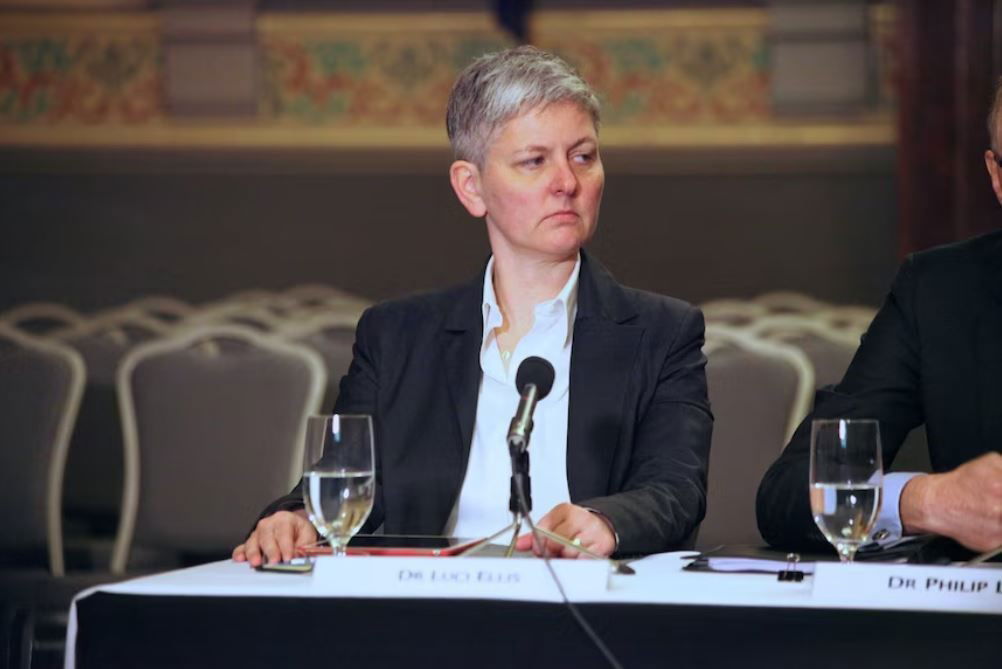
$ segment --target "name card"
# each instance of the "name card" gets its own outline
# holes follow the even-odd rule
[[[1002,614],[1002,569],[886,564],[861,564],[817,563],[815,570],[812,596],[815,604],[821,606],[890,609],[945,611]]]
[[[337,557],[317,557],[312,576],[314,591],[318,594],[346,597],[423,598],[464,598],[559,602],[561,598],[553,579],[542,559],[522,558],[497,558],[371,557],[359,556]],[[595,597],[606,591],[611,571],[610,563],[600,560],[570,560],[552,559],[550,563],[570,599]]]

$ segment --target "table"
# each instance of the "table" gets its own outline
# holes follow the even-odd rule
[[[166,667],[279,667],[283,666],[418,667],[605,667],[606,663],[562,603],[551,601],[394,597],[333,597],[315,587],[310,576],[253,572],[244,564],[220,562],[98,588],[81,594],[74,603],[67,646],[67,667]],[[800,583],[780,583],[772,575],[683,572],[680,554],[665,554],[634,563],[636,575],[611,577],[608,591],[576,601],[578,609],[626,667],[873,667],[1002,667],[1002,605],[997,614],[883,609],[881,602],[860,602],[858,607],[841,608],[813,598],[811,577]],[[387,558],[347,558],[351,560],[383,560]]]

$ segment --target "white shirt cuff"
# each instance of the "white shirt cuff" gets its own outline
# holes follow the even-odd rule
[[[900,513],[900,498],[903,488],[912,478],[923,474],[920,472],[896,472],[883,475],[883,497],[881,507],[871,537],[872,541],[884,547],[902,539],[904,533]]]

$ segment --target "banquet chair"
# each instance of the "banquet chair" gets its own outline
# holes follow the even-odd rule
[[[752,299],[753,303],[764,306],[769,314],[811,314],[828,308],[832,305],[802,293],[791,291],[773,291],[758,295]]]
[[[4,531],[0,535],[0,659],[10,666],[28,667],[36,650],[35,633],[39,619],[51,630],[50,614],[64,614],[74,591],[87,586],[91,581],[67,577],[63,547],[61,508],[62,485],[67,452],[84,385],[85,367],[80,355],[64,345],[45,338],[33,337],[7,324],[0,323],[0,405],[2,409],[3,439],[0,445],[0,504]]]
[[[809,407],[814,385],[812,367],[803,352],[785,344],[760,340],[740,330],[709,324],[706,328],[707,377],[711,407],[715,417],[710,459],[707,513],[699,531],[696,547],[705,549],[724,544],[762,544],[755,516],[755,496],[760,478],[776,458]]]
[[[262,301],[254,302],[235,301],[215,303],[199,309],[186,318],[184,325],[189,327],[201,325],[231,325],[248,328],[263,333],[276,333],[282,329],[285,322],[282,316],[270,309],[267,302]]]
[[[65,570],[62,542],[61,497],[64,472],[70,437],[80,404],[85,378],[84,362],[78,353],[59,343],[29,336],[6,324],[0,324],[0,405],[3,409],[3,446],[0,450],[0,492],[4,517],[4,532],[0,533],[0,552],[5,560],[29,556],[33,550],[44,548],[46,566],[51,575],[62,576]]]
[[[772,341],[779,341],[798,348],[807,356],[813,368],[816,388],[838,384],[843,377],[858,347],[861,334],[860,323],[868,318],[863,308],[849,307],[847,312],[861,319],[852,326],[833,324],[825,313],[808,316],[783,315],[763,318],[748,328],[749,334]],[[932,472],[928,451],[924,426],[919,426],[910,432],[899,449],[889,469],[894,471]]]
[[[65,305],[49,302],[32,302],[16,306],[0,314],[0,323],[15,327],[26,333],[42,336],[58,331],[64,328],[80,325],[87,320],[85,316]]]
[[[353,296],[346,291],[340,289],[324,283],[306,283],[295,285],[283,291],[283,295],[297,300],[301,302],[325,302],[336,299]]]
[[[717,299],[700,304],[706,323],[718,324],[730,327],[747,327],[760,318],[768,315],[768,311],[765,306],[747,300],[731,299]]]
[[[175,331],[165,338],[136,347],[124,358],[118,371],[117,382],[124,448],[125,480],[121,519],[112,556],[112,572],[125,572],[133,546],[150,547],[187,560],[226,556],[243,537],[260,510],[273,499],[288,492],[300,477],[306,417],[319,410],[326,376],[321,356],[308,348],[234,325],[202,325]]]
[[[169,326],[139,310],[115,309],[97,314],[82,324],[61,331],[52,336],[80,353],[88,370],[85,389],[68,456],[64,486],[64,505],[68,559],[82,567],[106,567],[110,558],[111,540],[118,522],[122,495],[123,478],[121,429],[115,385],[117,369],[123,357],[135,346],[165,335]]]
[[[859,337],[853,332],[844,329],[832,327],[826,320],[809,315],[797,315],[786,314],[765,317],[748,327],[748,333],[758,338],[787,344],[801,350],[809,360],[814,371],[815,386],[820,387],[838,383],[844,375],[859,345]]]
[[[319,353],[323,359],[327,374],[327,385],[322,403],[325,410],[331,410],[337,399],[340,380],[347,372],[353,357],[353,348],[357,323],[359,317],[359,313],[347,313],[327,312],[303,321],[290,323],[282,332],[283,338],[305,345]]]
[[[324,284],[301,284],[291,287],[282,293],[277,301],[288,310],[302,313],[308,316],[335,313],[344,314],[359,313],[372,304],[369,301],[340,289]]]
[[[165,325],[177,324],[196,312],[197,308],[188,303],[174,297],[165,295],[148,295],[133,300],[119,307],[114,308],[111,312],[118,312],[141,315],[158,321]]]
[[[871,307],[854,305],[844,305],[840,306],[834,306],[816,313],[815,316],[826,323],[830,328],[847,331],[858,338],[867,330],[876,313],[876,309]]]

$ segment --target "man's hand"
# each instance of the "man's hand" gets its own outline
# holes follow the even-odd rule
[[[290,560],[295,557],[295,549],[318,542],[317,532],[307,517],[305,510],[298,510],[294,512],[280,511],[260,520],[253,532],[244,543],[236,547],[232,554],[233,560],[239,562],[247,561],[253,567],[261,566],[262,562],[273,563]]]
[[[607,557],[616,549],[616,540],[613,530],[603,517],[582,507],[567,503],[561,503],[551,510],[536,523],[537,528],[544,529],[564,537],[572,541],[577,540],[585,548],[596,554]],[[569,558],[580,557],[584,554],[576,550],[563,546],[544,537],[544,546],[535,545],[532,534],[528,533],[519,537],[516,546],[517,550],[527,550],[531,548],[535,554]]]
[[[915,477],[905,485],[900,498],[900,514],[905,531],[909,533],[932,533],[952,538],[975,552],[985,552],[1002,546],[1002,454],[988,453],[949,472]]]

